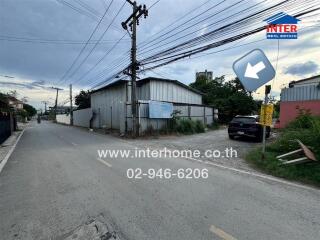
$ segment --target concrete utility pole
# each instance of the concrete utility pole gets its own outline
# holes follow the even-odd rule
[[[73,123],[73,109],[72,94],[72,84],[70,84],[70,124],[72,127]]]
[[[264,119],[266,119],[266,107],[268,103],[268,94],[270,93],[271,89],[271,85],[266,85],[265,88],[265,93],[264,106],[265,104],[264,111]],[[262,159],[266,158],[265,157],[266,138],[266,126],[264,123],[263,128],[263,137],[262,154]]]
[[[131,4],[133,9],[133,13],[131,15],[126,21],[121,23],[122,27],[126,30],[128,30],[128,23],[132,32],[131,39],[132,39],[131,58],[131,62],[130,71],[132,72],[127,74],[132,77],[131,78],[131,96],[132,118],[132,136],[135,137],[138,135],[138,130],[139,128],[137,118],[137,110],[136,87],[136,81],[137,77],[136,74],[136,70],[139,68],[138,63],[136,57],[137,48],[136,47],[136,41],[137,35],[136,30],[136,26],[139,25],[139,19],[143,14],[145,19],[148,15],[148,11],[146,7],[146,5],[137,5],[136,1],[132,2],[129,0],[126,1]]]
[[[47,111],[47,106],[48,102],[46,101],[42,101],[42,104],[43,102],[45,106],[45,110],[44,113],[48,112]]]
[[[64,90],[56,87],[53,87],[51,88],[56,90],[56,94],[55,107],[54,115],[56,115],[54,117],[56,121],[57,110],[58,98],[58,93],[60,90]]]

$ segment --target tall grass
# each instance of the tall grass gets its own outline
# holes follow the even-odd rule
[[[277,140],[267,146],[266,151],[266,157],[263,161],[261,158],[261,149],[255,149],[248,153],[245,160],[247,160],[256,167],[270,174],[286,178],[311,183],[320,186],[320,116],[312,116],[307,112],[301,112],[298,117],[287,126],[280,134]],[[276,158],[276,156],[301,148],[297,142],[297,139],[310,148],[310,149],[315,155],[319,162],[288,166],[282,166]]]

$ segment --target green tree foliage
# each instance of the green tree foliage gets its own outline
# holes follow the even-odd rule
[[[82,109],[89,108],[91,107],[90,96],[90,91],[87,91],[81,90],[79,94],[75,97],[75,103],[78,107],[78,109]]]
[[[24,103],[23,108],[27,113],[28,117],[32,117],[32,116],[36,115],[37,112],[35,108],[32,106],[28,104],[25,104]]]
[[[190,86],[204,93],[204,104],[209,105],[213,105],[214,107],[219,109],[219,117],[220,121],[224,122],[228,122],[236,115],[247,115],[252,113],[258,110],[257,104],[250,95],[251,94],[247,93],[237,78],[227,82],[225,82],[224,76],[217,77],[211,81],[206,81],[205,77],[200,76],[194,83],[190,84]]]

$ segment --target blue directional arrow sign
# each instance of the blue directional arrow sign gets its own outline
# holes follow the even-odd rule
[[[275,77],[275,70],[266,56],[263,51],[259,49],[255,49],[245,55],[234,62],[233,69],[242,84],[246,90],[250,92],[254,91],[271,80]]]

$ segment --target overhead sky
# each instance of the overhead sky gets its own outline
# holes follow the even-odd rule
[[[28,102],[38,108],[43,108],[41,101],[48,101],[53,105],[56,92],[50,88],[54,86],[64,88],[60,93],[60,103],[68,98],[68,84],[72,82],[76,93],[81,89],[90,89],[96,82],[101,81],[108,77],[116,59],[126,57],[130,48],[130,37],[121,26],[121,22],[127,19],[132,10],[128,2],[123,6],[125,0],[0,0],[0,92],[6,92],[17,89],[19,99],[27,96]],[[213,49],[147,73],[141,77],[150,76],[172,78],[188,84],[194,81],[196,71],[212,70],[214,76],[226,75],[227,81],[235,77],[232,67],[234,61],[252,49],[259,48],[263,50],[277,71],[276,78],[271,82],[274,96],[278,97],[282,88],[287,86],[290,81],[320,74],[320,22],[318,16],[308,18],[299,23],[299,36],[297,40],[267,40],[264,31],[221,47]],[[218,1],[198,0],[146,0],[137,2],[151,6],[147,19],[142,18],[138,27],[138,43],[153,40],[152,35],[163,29],[168,29],[178,21],[180,17],[194,9],[196,14],[214,5]],[[111,2],[110,7],[87,47],[66,78],[62,78],[81,50]],[[78,69],[77,67],[94,46],[97,41],[110,24],[109,28],[99,44]],[[195,31],[193,37],[198,36],[210,30],[208,21],[197,27],[202,31]],[[248,0],[241,2],[240,8],[263,0]],[[262,98],[262,88],[254,94],[254,98]],[[231,6],[237,1],[233,0],[226,0],[224,6]],[[93,68],[99,59],[110,51],[100,64]],[[103,69],[107,69],[100,77],[96,77]],[[112,50],[112,48],[123,35],[122,39]],[[235,9],[230,8],[230,13],[237,10]],[[193,17],[191,13],[185,20]],[[219,51],[226,48],[230,49],[223,51]],[[138,60],[140,56],[138,47]],[[204,2],[209,2],[201,7]],[[83,77],[91,68],[92,70]]]

